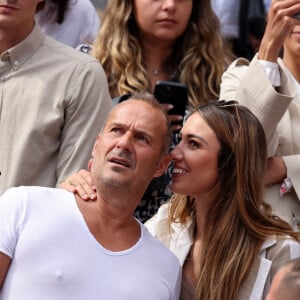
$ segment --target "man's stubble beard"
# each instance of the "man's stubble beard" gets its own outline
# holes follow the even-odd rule
[[[108,188],[112,188],[117,189],[126,187],[129,188],[130,186],[129,182],[125,181],[122,181],[111,178],[107,178],[102,176],[99,179],[99,185],[102,190],[104,190]]]

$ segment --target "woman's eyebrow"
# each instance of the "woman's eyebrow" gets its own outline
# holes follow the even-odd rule
[[[208,143],[202,136],[195,134],[190,134],[186,135],[187,137],[188,138],[195,138],[200,140],[207,145],[208,145]]]

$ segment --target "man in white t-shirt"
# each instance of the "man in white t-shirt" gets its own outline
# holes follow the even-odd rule
[[[131,99],[119,104],[111,111],[101,132],[97,137],[89,164],[89,170],[96,188],[97,200],[88,202],[71,193],[59,189],[40,187],[22,187],[9,189],[0,199],[0,299],[41,299],[45,300],[52,299],[131,299],[179,299],[181,280],[181,271],[178,260],[169,250],[153,237],[142,224],[133,217],[133,213],[152,178],[160,176],[165,170],[169,162],[168,152],[170,139],[168,117],[153,97],[146,93],[133,95]]]

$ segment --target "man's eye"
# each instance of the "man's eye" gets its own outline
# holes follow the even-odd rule
[[[142,135],[138,135],[137,138],[139,141],[149,144],[149,140],[146,136]]]
[[[121,130],[121,128],[117,127],[113,127],[112,129],[111,127],[111,132],[120,132]]]

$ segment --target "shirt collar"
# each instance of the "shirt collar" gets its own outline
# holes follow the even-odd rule
[[[10,60],[13,68],[14,70],[18,70],[32,55],[35,51],[40,45],[41,43],[45,38],[45,36],[41,29],[40,29],[38,25],[35,25],[34,28],[30,34],[21,42],[15,46],[11,48],[2,54],[1,59],[4,60]]]
[[[276,237],[277,236],[273,235],[272,236],[263,242],[261,249],[260,253],[261,252],[263,252],[264,251],[275,244],[276,244]]]

